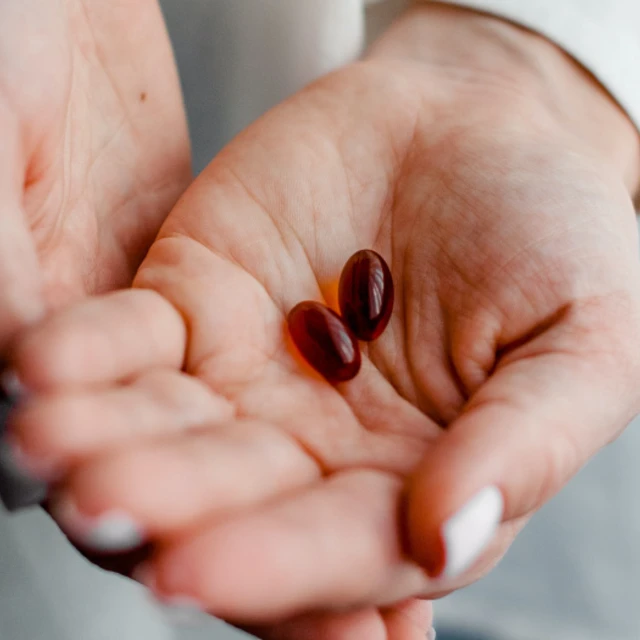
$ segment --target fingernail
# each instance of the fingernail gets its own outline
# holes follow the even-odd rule
[[[115,509],[104,513],[96,517],[90,517],[82,514],[73,500],[68,496],[53,503],[51,511],[53,516],[73,539],[93,550],[104,552],[118,552],[132,550],[144,543],[144,533],[142,528],[125,512]]]
[[[27,396],[28,392],[15,371],[11,369],[7,369],[0,374],[0,386],[9,399],[15,402]]]
[[[427,636],[427,640],[436,640],[436,632],[434,628],[432,628],[428,631]]]
[[[442,575],[451,578],[458,576],[469,568],[485,549],[492,539],[502,517],[504,504],[502,494],[496,486],[489,486],[480,491],[443,525],[441,531],[445,549],[445,564]]]

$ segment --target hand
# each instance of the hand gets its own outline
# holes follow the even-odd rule
[[[146,538],[159,544],[145,577],[158,595],[188,595],[219,616],[244,624],[273,625],[260,632],[267,637],[294,638],[290,623],[327,638],[358,637],[336,630],[342,611],[374,629],[367,638],[387,637],[384,608],[410,597],[434,597],[475,580],[493,566],[530,514],[565,483],[586,459],[614,437],[638,409],[639,279],[635,222],[630,196],[638,166],[638,143],[631,125],[594,81],[546,41],[494,19],[429,5],[411,12],[376,46],[368,60],[321,80],[257,122],[217,157],[173,211],[138,273],[134,289],[88,302],[42,324],[18,343],[13,361],[21,379],[35,395],[14,415],[13,432],[31,461],[63,475],[57,513],[68,533],[89,542],[125,547]],[[357,379],[336,389],[308,373],[291,353],[283,327],[284,316],[300,299],[332,299],[333,285],[350,254],[368,246],[388,257],[396,283],[396,308],[389,328],[365,353],[363,368]],[[492,509],[465,523],[466,545],[461,546],[451,517],[484,487],[494,487]],[[322,611],[322,623],[308,612]]]
[[[154,0],[136,2],[89,0],[7,0],[0,5],[0,130],[3,143],[0,169],[0,354],[16,330],[41,316],[45,308],[64,304],[83,294],[101,292],[129,284],[146,251],[171,207],[190,181],[189,146],[178,80],[160,10]]]

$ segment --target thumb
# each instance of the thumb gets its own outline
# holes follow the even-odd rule
[[[0,157],[0,356],[4,355],[11,337],[22,327],[38,319],[43,312],[42,287],[37,255],[23,207],[23,199],[25,179],[25,159],[23,151],[19,124],[0,100],[0,138],[3,142],[3,148]]]
[[[635,320],[623,330],[620,316],[609,325],[603,318],[616,316],[610,311],[597,315],[598,323],[574,319],[557,326],[515,351],[498,365],[495,371],[473,396],[461,415],[435,443],[410,481],[407,496],[407,535],[412,555],[432,577],[457,578],[472,566],[498,537],[502,524],[511,523],[537,509],[563,486],[595,452],[614,438],[633,417],[637,399],[636,380],[638,349],[628,343],[638,334]],[[501,533],[514,531],[511,525]]]

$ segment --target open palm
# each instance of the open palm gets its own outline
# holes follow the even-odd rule
[[[634,366],[623,337],[638,319],[633,210],[624,186],[587,146],[537,113],[521,115],[522,98],[498,86],[459,85],[434,94],[422,68],[366,61],[320,81],[254,124],[215,159],[173,211],[135,278],[134,288],[67,310],[31,333],[18,346],[14,359],[22,380],[38,394],[15,416],[14,427],[28,456],[66,473],[57,515],[70,533],[80,538],[112,516],[125,514],[159,548],[144,576],[159,594],[190,595],[220,617],[248,625],[290,621],[272,628],[273,637],[295,637],[296,624],[325,638],[340,638],[341,624],[355,637],[423,637],[425,626],[389,606],[418,595],[432,597],[477,578],[494,564],[529,514],[632,415],[631,382],[619,373]],[[363,368],[353,381],[333,388],[298,359],[284,329],[287,312],[302,299],[335,301],[335,285],[346,259],[361,248],[374,248],[388,259],[396,286],[396,306],[384,336],[364,349]],[[457,574],[439,579],[439,526],[477,491],[490,484],[499,486],[505,501],[504,520],[487,552],[459,563]],[[584,412],[578,438],[567,418],[578,402]],[[421,482],[405,504],[407,482],[417,470]],[[405,636],[391,632],[393,623],[412,627]],[[526,473],[531,455],[542,471]],[[352,613],[295,616],[349,609]],[[533,116],[537,135],[527,133]]]
[[[190,181],[189,146],[180,90],[168,38],[157,3],[97,2],[90,0],[31,0],[27,2],[3,2],[0,11],[0,126],[4,146],[0,163],[0,202],[3,211],[0,223],[0,348],[17,327],[36,318],[44,306],[60,306],[84,294],[102,292],[128,284],[171,207]]]

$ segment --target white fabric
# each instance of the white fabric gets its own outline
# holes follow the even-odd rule
[[[511,20],[542,34],[557,43],[597,77],[627,112],[636,125],[640,127],[640,0],[442,0],[446,3],[468,7],[492,13]]]

